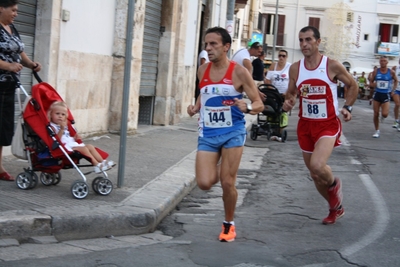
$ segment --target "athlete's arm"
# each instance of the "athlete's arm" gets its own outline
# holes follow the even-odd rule
[[[333,74],[333,78],[341,81],[347,86],[346,105],[352,106],[356,100],[358,95],[359,89],[358,85],[354,78],[350,75],[342,64],[335,60],[330,60],[330,58],[328,63],[329,69],[328,68],[329,76],[333,81],[331,74],[332,76]],[[342,115],[344,116],[344,120],[347,121],[351,120],[351,113],[346,109],[342,108],[341,111]]]
[[[251,101],[252,109],[249,113],[255,115],[262,111],[264,108],[263,102],[262,102],[260,97],[259,92],[250,74],[247,69],[239,65],[236,65],[232,76],[233,84],[235,87],[237,89],[241,87]],[[247,112],[247,102],[243,99],[235,99],[235,105],[243,112]]]
[[[392,93],[395,91],[398,85],[398,81],[397,76],[394,70],[391,70],[391,74],[393,79],[394,80],[393,85]]]
[[[200,109],[200,105],[201,101],[200,102],[201,97],[201,94],[198,95],[195,105],[189,105],[187,108],[187,114],[188,112],[189,116],[193,116],[197,113],[198,113]],[[200,82],[203,77],[204,73],[208,65],[209,64],[203,64],[199,67],[197,75]]]
[[[285,96],[285,101],[282,109],[285,111],[289,111],[295,106],[297,97],[297,92],[298,90],[296,84],[296,80],[298,75],[299,67],[299,62],[298,62],[291,65],[289,71],[289,80],[288,89]]]
[[[369,78],[370,86],[375,88],[376,86],[375,82],[376,70],[374,70],[371,74],[370,72]]]

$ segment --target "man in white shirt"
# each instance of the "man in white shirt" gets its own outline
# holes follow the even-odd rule
[[[252,76],[253,70],[251,56],[255,57],[259,57],[260,53],[264,50],[262,50],[262,45],[258,42],[254,42],[249,49],[243,48],[239,49],[232,57],[231,60],[236,62],[241,65],[245,67],[250,73]]]
[[[209,62],[209,60],[208,55],[206,50],[202,50],[199,55],[198,58],[198,66],[200,66],[204,64],[205,63]]]

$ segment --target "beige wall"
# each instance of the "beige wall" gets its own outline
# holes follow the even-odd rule
[[[54,87],[68,104],[75,118],[77,128],[83,136],[108,132],[116,132],[120,131],[124,75],[127,10],[128,0],[116,0],[114,42],[112,55],[103,55],[67,50],[60,50],[60,33],[62,0],[38,0],[38,11],[35,50],[35,58],[43,64],[42,78]],[[184,66],[183,61],[184,57],[187,14],[187,2],[176,0],[164,0],[162,11],[162,24],[166,29],[160,40],[160,50],[154,52],[159,54],[159,61],[153,124],[160,125],[166,125],[179,123],[180,119],[187,116],[186,107],[193,102],[195,88],[196,60],[192,66]],[[128,132],[135,132],[138,126],[138,118],[139,96],[145,9],[145,0],[136,0],[135,6],[132,54],[131,77],[129,91]]]

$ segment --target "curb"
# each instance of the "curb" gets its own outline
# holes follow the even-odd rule
[[[161,220],[172,211],[181,200],[195,187],[194,166],[196,151],[193,151],[179,162],[135,192],[120,204],[93,208],[80,207],[76,208],[63,208],[57,207],[34,211],[17,211],[3,212],[0,221],[0,236],[4,239],[16,239],[20,241],[26,241],[33,236],[53,236],[60,241],[75,239],[83,239],[125,235],[136,235],[153,232]]]

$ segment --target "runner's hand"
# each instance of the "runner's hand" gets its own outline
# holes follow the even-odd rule
[[[351,113],[346,109],[344,108],[341,109],[341,115],[342,113],[345,122],[350,121],[352,117]]]
[[[187,108],[187,113],[190,114],[188,115],[192,117],[193,116],[197,113],[198,113],[198,109],[195,107],[197,106],[191,105],[190,104]]]

